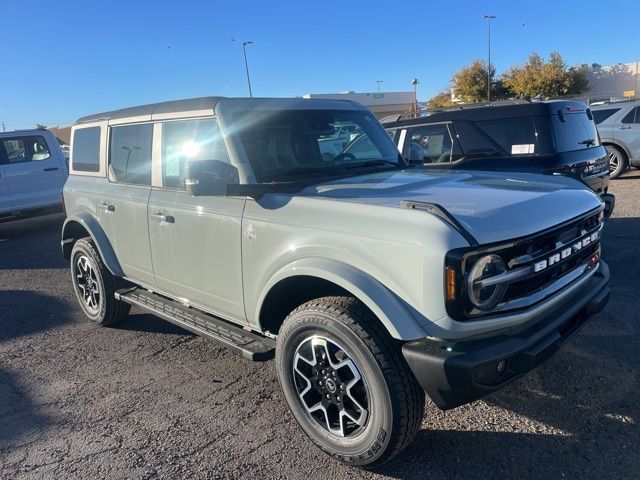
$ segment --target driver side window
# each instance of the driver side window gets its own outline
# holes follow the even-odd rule
[[[185,189],[184,181],[186,172],[187,162],[195,160],[217,160],[229,163],[228,153],[216,119],[207,119],[164,122],[162,128],[162,186],[170,188]]]

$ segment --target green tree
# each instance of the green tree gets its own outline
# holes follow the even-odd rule
[[[487,64],[480,60],[474,59],[470,66],[466,66],[454,74],[452,81],[452,89],[456,97],[460,99],[465,103],[475,103],[482,102],[487,100]],[[490,69],[491,85],[491,99],[493,100],[505,98],[506,93],[500,79],[495,79],[495,69],[492,65]]]
[[[436,110],[452,106],[455,103],[451,101],[451,92],[440,92],[429,100],[428,99],[427,106],[429,110]]]
[[[513,96],[530,98],[535,97],[552,98],[570,95],[580,94],[589,88],[585,67],[568,67],[559,53],[552,52],[547,62],[535,52],[529,56],[528,62],[521,66],[512,66],[505,73],[502,78],[504,86]]]

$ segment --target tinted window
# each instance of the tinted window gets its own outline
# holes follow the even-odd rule
[[[454,124],[457,139],[460,143],[464,155],[468,157],[499,156],[503,156],[507,153],[494,141],[473,124],[468,121],[456,121]]]
[[[268,110],[263,111],[238,112],[233,120],[240,126],[239,135],[248,158],[259,181],[278,181],[286,177],[329,174],[341,171],[352,164],[364,161],[379,161],[382,168],[388,168],[388,162],[395,164],[402,162],[397,149],[376,118],[367,112],[360,111],[308,110]],[[348,132],[348,136],[341,132]]]
[[[561,152],[578,150],[592,147],[600,145],[598,136],[594,121],[589,119],[586,112],[576,113],[564,113],[562,116],[558,115],[551,115],[557,152]]]
[[[639,123],[640,123],[640,109],[639,107],[635,107],[635,108],[628,112],[622,120],[621,122],[626,124]]]
[[[454,152],[454,144],[448,128],[446,124],[438,124],[413,128],[408,132],[409,139],[408,152],[405,152],[411,162],[421,162],[425,164],[430,164],[447,163],[459,158],[458,152]]]
[[[185,188],[184,183],[187,162],[201,160],[219,160],[229,163],[228,154],[216,120],[211,118],[203,120],[194,120],[167,122],[163,124],[162,143],[162,162],[163,186],[174,188]]]
[[[146,185],[151,185],[151,157],[153,124],[148,124],[111,127],[109,160],[111,172],[116,182]]]
[[[620,108],[611,108],[613,109],[593,110],[592,109],[592,113],[594,120],[595,124],[599,124],[620,110]]]
[[[2,140],[2,145],[4,149],[7,161],[10,164],[45,160],[51,156],[45,139],[41,136],[29,136],[27,137],[6,138]]]
[[[549,153],[552,149],[552,139],[549,127],[549,122],[547,118],[543,117],[517,117],[515,118],[505,118],[496,120],[475,122],[478,128],[501,147],[508,155],[527,155]]]
[[[100,127],[90,127],[75,130],[73,138],[72,151],[72,166],[75,171],[96,172],[100,171],[100,136],[101,132]]]

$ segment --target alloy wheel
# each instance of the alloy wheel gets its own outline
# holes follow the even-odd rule
[[[295,351],[292,373],[297,394],[302,405],[311,418],[319,425],[331,434],[341,437],[351,437],[357,435],[367,423],[370,396],[367,385],[359,367],[343,347],[334,341],[322,336],[315,335],[302,340]]]
[[[616,152],[609,152],[609,167],[610,173],[617,171],[619,167],[620,161],[619,157]]]
[[[77,258],[76,265],[76,282],[82,298],[87,308],[93,311],[98,310],[100,303],[100,288],[95,270],[87,256],[82,255]]]

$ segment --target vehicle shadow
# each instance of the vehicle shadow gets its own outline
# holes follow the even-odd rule
[[[626,171],[628,172],[624,173],[612,181],[626,180],[639,179],[640,177],[640,173],[637,173],[637,171],[633,172],[634,171]]]
[[[0,359],[0,445],[29,435],[41,430],[54,421],[41,413],[32,400],[33,395],[25,381],[30,375],[22,371],[19,360],[24,344],[12,343],[9,350],[3,348],[3,353]],[[61,326],[71,321],[68,305],[53,297],[30,291],[0,290],[0,348],[6,342],[32,336]],[[30,338],[29,348],[35,348],[34,343]],[[17,359],[12,361],[13,353]]]
[[[170,335],[196,335],[191,332],[169,322],[163,320],[155,315],[144,313],[137,313],[134,309],[133,312],[122,321],[111,327],[118,330],[133,331],[147,333],[156,333]]]
[[[16,338],[25,336],[52,329],[70,322],[69,306],[65,303],[56,298],[33,291],[19,290],[0,290],[0,343]]]
[[[0,252],[11,247],[12,255],[0,255],[0,269],[36,269],[65,268],[69,266],[62,256],[60,248],[60,234],[64,218],[64,214],[52,214],[44,216],[22,219],[4,223],[0,223]]]

